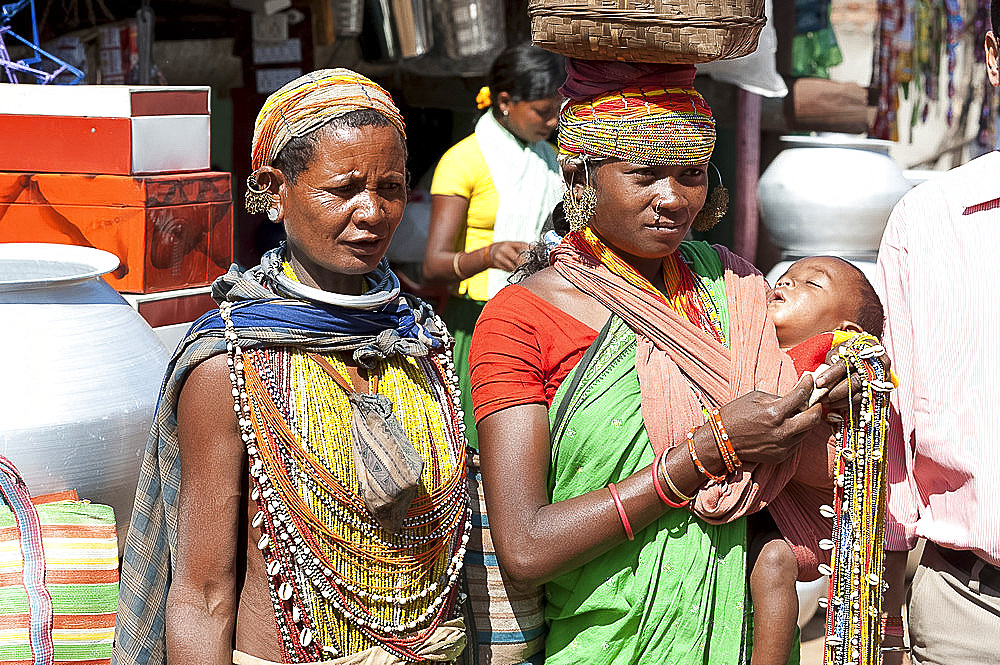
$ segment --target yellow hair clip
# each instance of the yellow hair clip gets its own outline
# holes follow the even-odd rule
[[[487,108],[492,104],[489,86],[483,86],[479,91],[476,97],[477,107],[480,111]]]

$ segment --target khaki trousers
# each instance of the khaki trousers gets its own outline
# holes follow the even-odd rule
[[[928,543],[918,566],[911,586],[908,607],[908,626],[912,650],[911,659],[914,665],[997,665],[1000,661],[1000,588],[981,582],[979,576],[985,562],[979,562],[970,570],[961,570],[943,558],[935,545]]]

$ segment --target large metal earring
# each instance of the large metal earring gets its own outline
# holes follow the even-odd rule
[[[563,201],[564,213],[572,232],[579,232],[586,228],[590,221],[595,211],[597,200],[596,190],[589,182],[589,170],[584,159],[585,182],[579,198],[575,197],[573,193],[575,181],[575,174],[572,179],[567,190],[564,194]]]
[[[245,205],[249,214],[257,214],[266,212],[271,206],[271,196],[268,187],[259,186],[256,172],[252,172],[247,179],[247,187],[245,195]]]
[[[692,229],[701,232],[707,231],[717,225],[726,214],[730,198],[728,191],[722,182],[721,174],[715,164],[708,164],[715,172],[719,182],[712,190],[707,202],[696,216],[692,224]]]

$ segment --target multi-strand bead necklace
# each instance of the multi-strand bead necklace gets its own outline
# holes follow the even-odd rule
[[[827,608],[825,650],[825,665],[877,665],[881,663],[881,639],[880,616],[883,591],[884,517],[886,494],[885,451],[888,424],[889,393],[894,386],[879,358],[885,351],[871,335],[859,335],[838,348],[838,355],[847,365],[849,379],[860,374],[863,381],[861,408],[857,416],[850,415],[836,432],[837,456],[833,506],[823,505],[820,510],[822,516],[833,519],[832,538],[820,541],[820,547],[831,552],[831,565],[820,564],[819,571],[830,578],[828,597],[820,602]]]
[[[444,622],[455,616],[458,583],[471,527],[471,514],[465,486],[465,444],[456,374],[449,355],[420,358],[392,357],[373,370],[371,384],[390,400],[408,438],[425,460],[421,492],[414,498],[398,535],[383,531],[358,494],[351,442],[351,411],[345,392],[305,352],[280,348],[243,350],[231,318],[232,305],[225,303],[219,308],[224,321],[234,406],[249,459],[252,500],[258,505],[250,526],[261,531],[257,546],[264,557],[284,662],[310,662],[355,653],[376,645],[406,660],[420,660],[415,651]],[[324,358],[343,372],[347,369],[336,355]]]
[[[637,288],[663,301],[679,316],[704,330],[724,346],[728,343],[717,304],[703,278],[692,270],[682,252],[678,250],[663,260],[663,277],[666,290],[661,293],[643,276],[606,246],[589,228],[567,234],[566,240],[580,251],[592,255],[613,273],[624,279]]]

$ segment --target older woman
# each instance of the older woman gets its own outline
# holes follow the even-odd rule
[[[256,122],[252,153],[254,171],[248,182],[247,207],[284,226],[288,240],[249,271],[234,268],[213,286],[220,309],[196,322],[172,359],[148,446],[124,558],[115,661],[120,664],[179,663],[393,663],[453,660],[464,648],[464,627],[457,617],[457,578],[463,563],[468,520],[461,418],[441,326],[421,302],[402,297],[383,256],[402,215],[407,195],[404,124],[388,93],[363,76],[341,69],[317,71],[296,79],[269,97]]]
[[[754,267],[721,247],[683,240],[692,226],[720,216],[721,197],[708,198],[708,163],[716,137],[709,107],[692,87],[693,67],[614,65],[573,61],[563,91],[571,100],[561,114],[559,144],[569,188],[563,207],[573,229],[552,253],[552,266],[499,293],[486,307],[475,332],[470,359],[485,492],[494,544],[503,569],[517,582],[544,586],[548,627],[545,664],[582,663],[744,663],[747,632],[745,515],[769,503],[782,531],[797,533],[805,551],[816,552],[816,506],[803,507],[792,491],[801,456],[800,439],[822,421],[820,405],[808,406],[813,381],[795,382],[793,367],[780,350],[766,313],[767,285]],[[842,400],[848,388],[840,365],[815,381],[830,388],[829,400]]]

